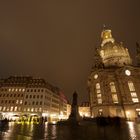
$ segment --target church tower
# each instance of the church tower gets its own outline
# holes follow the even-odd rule
[[[132,65],[132,61],[127,48],[122,45],[124,44],[120,43],[117,43],[113,37],[110,29],[104,29],[101,33],[101,43],[100,47],[96,49],[94,59],[94,66],[88,78],[87,85],[90,98],[90,103],[91,113],[92,117],[96,117],[101,116],[108,117],[108,116],[112,117],[116,117],[117,116],[123,118],[130,119],[134,120],[134,119],[139,117],[140,115],[140,67],[138,66],[136,67]],[[138,44],[137,47],[137,58],[140,63],[140,48]]]
[[[102,31],[101,36],[102,41],[101,46],[99,52],[102,59],[103,63],[105,67],[110,67],[114,66],[117,67],[121,67],[125,65],[131,65],[132,61],[129,54],[128,49],[124,47],[122,43],[117,43],[113,37],[112,36],[111,30],[107,29],[106,29]]]

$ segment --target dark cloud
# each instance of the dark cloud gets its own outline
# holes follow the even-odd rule
[[[102,30],[102,25],[105,24],[111,29],[116,40],[124,42],[125,46],[129,48],[134,58],[135,42],[140,40],[139,32],[140,34],[140,7],[139,9],[140,1],[138,0],[133,1],[123,0],[105,0],[107,1],[99,0],[79,0],[77,1],[73,0],[69,1],[63,0],[58,0],[24,1],[16,1],[6,0],[0,3],[0,67],[1,65],[0,73],[1,77],[6,77],[10,75],[31,75],[39,77],[43,77],[49,82],[60,87],[69,98],[74,90],[78,92],[81,100],[86,100],[88,99],[86,87],[86,81],[91,69],[92,64],[94,63],[93,59],[94,53],[94,47],[100,45],[100,34]]]

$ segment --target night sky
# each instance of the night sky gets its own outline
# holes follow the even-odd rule
[[[140,0],[31,0],[16,1],[12,0],[1,0],[0,5],[0,77],[5,78],[11,75],[29,75],[44,78],[52,84],[61,88],[70,101],[72,94],[75,90],[78,92],[80,102],[88,100],[87,85],[87,80],[91,70],[91,68],[94,63],[94,48],[100,45],[101,41],[100,36],[104,24],[111,29],[114,37],[118,42],[123,41],[125,46],[129,48],[130,53],[134,59],[135,51],[135,44],[137,40],[140,44]]]

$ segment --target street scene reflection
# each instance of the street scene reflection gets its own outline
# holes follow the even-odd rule
[[[93,139],[97,140],[101,139],[114,140],[139,140],[140,138],[140,124],[137,124],[133,122],[128,122],[124,123],[119,126],[113,126],[115,125],[109,126],[99,126],[95,124],[97,123],[92,123],[72,126],[70,125],[52,125],[45,123],[47,124],[18,124],[10,122],[7,125],[0,129],[0,139],[3,140],[38,140],[42,139],[43,140],[47,139],[54,140],[73,140],[71,139],[80,140],[85,140],[85,139],[89,140],[93,140]]]

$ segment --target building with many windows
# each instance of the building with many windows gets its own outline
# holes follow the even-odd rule
[[[102,116],[109,116],[113,117],[117,116],[129,119],[133,119],[137,118],[140,114],[140,67],[132,65],[132,60],[126,47],[124,47],[123,43],[117,43],[113,37],[112,36],[111,30],[104,29],[101,34],[102,43],[101,43],[100,47],[96,49],[95,54],[95,64],[88,79],[88,89],[90,97],[91,114],[93,117]]]
[[[14,119],[23,117],[27,118],[33,116],[43,117],[47,118],[48,121],[56,120],[60,118],[65,118],[67,113],[67,102],[66,98],[62,92],[57,88],[53,86],[48,83],[43,79],[30,77],[30,76],[12,76],[8,78],[0,80],[0,117],[1,119],[5,118],[10,119]]]
[[[78,109],[79,109],[79,113],[81,117],[91,117],[90,110],[90,106],[89,102],[82,102]]]

